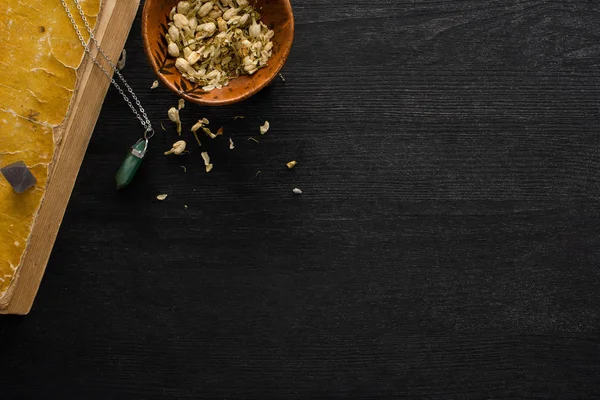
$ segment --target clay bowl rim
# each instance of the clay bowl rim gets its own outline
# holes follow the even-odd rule
[[[284,11],[289,17],[291,32],[291,39],[285,41],[285,46],[281,45],[282,56],[281,60],[270,76],[263,80],[263,82],[250,88],[250,89],[233,98],[225,100],[205,99],[194,98],[180,91],[159,72],[159,68],[151,54],[154,47],[149,43],[148,27],[148,23],[151,5],[152,6],[163,0],[146,0],[144,6],[142,13],[142,22],[141,27],[144,51],[155,74],[163,84],[173,92],[188,101],[196,104],[210,106],[222,106],[237,103],[250,97],[262,90],[276,78],[287,61],[295,36],[295,22],[290,0],[281,0],[284,4]],[[209,93],[218,93],[219,89],[216,89]],[[249,79],[255,78],[252,75]],[[181,79],[186,79],[182,75]],[[174,4],[177,1],[173,0]]]

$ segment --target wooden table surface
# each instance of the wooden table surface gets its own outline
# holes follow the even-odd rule
[[[204,116],[234,139],[237,148],[230,152],[226,137],[204,142],[216,165],[208,175],[192,136],[184,132],[192,154],[178,158],[161,155],[178,138],[165,113],[178,99],[164,88],[149,90],[154,78],[141,47],[139,14],[127,44],[128,61],[124,72],[158,129],[150,154],[135,183],[126,192],[114,192],[114,174],[126,149],[141,135],[139,125],[115,90],[109,92],[32,313],[26,317],[0,317],[0,385],[3,399],[39,398],[84,399],[195,399],[422,398],[441,399],[600,398],[600,67],[600,5],[593,1],[375,0],[295,0],[296,40],[284,73],[285,78],[240,105],[217,108],[188,106],[181,112],[185,128]],[[272,129],[256,143],[248,140],[267,119]],[[300,162],[291,172],[284,165],[293,158]],[[154,198],[162,192],[170,195],[163,203]],[[296,186],[305,192],[299,197],[291,192]]]

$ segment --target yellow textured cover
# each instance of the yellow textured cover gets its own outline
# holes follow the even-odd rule
[[[4,295],[15,277],[27,247],[29,237],[46,189],[49,166],[54,157],[58,136],[58,128],[67,115],[76,85],[77,71],[83,60],[84,52],[60,0],[25,1],[21,0],[0,0],[0,167],[16,161],[24,161],[37,179],[37,186],[22,194],[16,194],[5,180],[0,176],[0,298]],[[91,26],[94,27],[99,13],[101,0],[79,0]],[[66,1],[82,32],[86,31],[72,0]]]

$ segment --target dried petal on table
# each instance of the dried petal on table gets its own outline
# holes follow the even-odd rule
[[[229,149],[232,150],[236,147],[235,146],[233,141],[230,137],[229,142]]]
[[[204,127],[202,128],[206,135],[210,137],[211,139],[215,139],[217,136],[208,128]]]
[[[159,84],[158,80],[155,80],[152,85],[151,88],[151,89],[155,89],[158,88]]]
[[[293,160],[287,163],[286,164],[286,165],[288,169],[292,169],[297,165],[297,161]]]
[[[168,115],[169,119],[177,125],[177,131],[180,136],[181,134],[181,122],[178,109],[174,107],[171,107],[168,111]]]
[[[270,128],[270,123],[268,121],[264,121],[266,122],[259,128],[261,135],[265,135],[263,134],[267,133]]]
[[[168,194],[161,194],[156,197],[159,201],[164,201],[168,196]]]
[[[204,127],[204,126],[209,124],[209,120],[205,118],[204,118],[200,120],[199,119],[197,123],[192,126],[191,131],[193,132],[197,132],[199,129]]]
[[[175,142],[172,147],[172,149],[164,153],[166,155],[174,154],[175,155],[180,155],[185,151],[186,147],[186,142],[182,140]]]
[[[208,153],[206,152],[202,152],[201,154],[202,158],[203,158],[207,173],[211,171],[213,168],[213,164],[210,163],[210,157]]]

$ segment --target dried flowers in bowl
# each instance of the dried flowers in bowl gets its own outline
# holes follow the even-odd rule
[[[191,102],[207,105],[221,105],[230,104],[244,99],[259,91],[276,77],[286,60],[293,40],[294,24],[290,0],[199,0],[175,1],[146,0],[142,21],[144,45],[151,64],[163,84]]]

